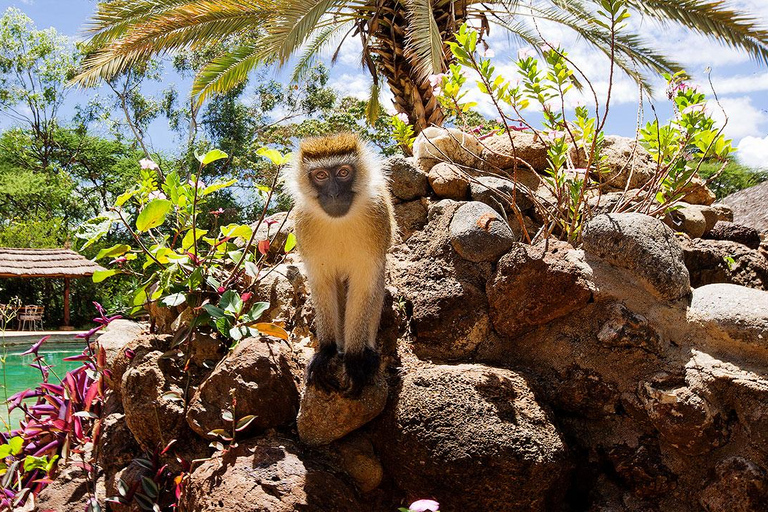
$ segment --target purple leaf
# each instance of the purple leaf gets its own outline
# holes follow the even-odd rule
[[[34,353],[36,356],[42,344],[50,338],[50,335],[42,338],[31,346],[28,350],[22,353],[21,355],[26,355]]]

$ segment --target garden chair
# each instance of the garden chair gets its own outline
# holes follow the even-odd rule
[[[25,327],[31,325],[31,330],[34,331],[43,329],[43,324],[42,320],[43,316],[44,308],[43,306],[25,306],[20,310],[19,318],[20,330],[25,330]]]

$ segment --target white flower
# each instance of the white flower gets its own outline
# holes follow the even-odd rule
[[[437,74],[433,74],[428,77],[428,80],[432,89],[437,88],[442,85],[443,79],[446,75],[445,73],[441,73]]]
[[[487,48],[483,53],[483,56],[487,58],[491,58],[495,57],[495,53],[491,48]]]
[[[535,50],[531,47],[527,47],[518,50],[518,59],[520,60],[524,60],[531,57],[535,57],[537,55],[536,54]]]
[[[159,166],[155,162],[150,159],[146,158],[139,160],[140,165],[142,169],[146,169],[159,170]]]
[[[403,113],[398,113],[395,117],[399,120],[405,124],[409,124],[409,119],[407,114]]]
[[[207,186],[205,184],[202,180],[198,180],[198,181],[197,185],[198,189],[203,189]],[[195,181],[190,179],[188,182],[189,185],[194,188],[195,186]]]
[[[161,191],[160,190],[156,190],[152,192],[148,195],[149,200],[160,199],[164,199],[166,198],[165,194]]]
[[[442,93],[442,88],[440,87],[434,87],[433,90],[433,95],[436,96],[440,96]]]

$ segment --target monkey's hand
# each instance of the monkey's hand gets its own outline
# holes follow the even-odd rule
[[[335,376],[334,365],[331,364],[337,353],[337,349],[335,344],[330,344],[318,349],[315,353],[307,367],[306,374],[306,380],[307,386],[313,386],[327,392],[339,390],[340,386]]]
[[[359,397],[364,387],[372,382],[379,369],[380,359],[379,353],[367,346],[362,352],[354,353],[348,352],[344,354],[344,366],[348,381],[347,395],[354,398]]]

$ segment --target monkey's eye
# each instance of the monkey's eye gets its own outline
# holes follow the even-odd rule
[[[352,173],[352,171],[351,167],[347,166],[340,166],[336,173],[336,177],[344,179],[350,177]]]
[[[312,173],[313,178],[317,181],[321,181],[325,180],[329,178],[329,173],[324,170],[319,170]]]

